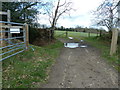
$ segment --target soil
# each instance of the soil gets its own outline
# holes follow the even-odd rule
[[[48,82],[46,84],[42,85],[42,88],[118,88],[118,72],[101,57],[101,54],[99,50],[91,46],[86,43],[83,44],[85,44],[89,47],[83,48],[79,48],[81,47],[75,48],[65,48],[65,47],[62,49],[60,54],[56,61],[55,65],[52,67]],[[64,43],[69,42],[76,42],[73,40],[58,39],[60,40]]]

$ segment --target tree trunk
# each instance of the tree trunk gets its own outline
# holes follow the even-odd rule
[[[60,1],[61,0],[58,0],[57,8],[56,8],[54,17],[52,22],[51,29],[52,29],[51,32],[51,39],[54,39],[54,33],[56,21],[56,19],[58,12]]]
[[[102,30],[100,30],[100,38],[102,35]]]
[[[111,45],[110,54],[111,56],[115,54],[116,54],[117,48],[118,35],[118,28],[117,30],[116,28],[112,30],[112,36]]]
[[[54,39],[54,30],[52,28],[51,33],[51,40]]]

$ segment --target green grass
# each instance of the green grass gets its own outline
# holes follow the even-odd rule
[[[120,67],[119,64],[120,66],[120,61],[118,57],[119,57],[120,52],[117,51],[117,54],[115,54],[112,56],[110,56],[110,46],[111,44],[107,41],[105,41],[95,37],[90,37],[92,38],[83,38],[93,46],[99,49],[102,53],[102,57],[103,57],[112,65],[114,65],[115,69],[119,71],[120,71]],[[120,49],[120,46],[119,47]]]
[[[32,44],[32,46],[35,50],[33,51],[30,47],[29,50],[12,57],[3,61],[3,83],[2,81],[3,85],[3,88],[40,88],[41,83],[45,83],[48,78],[48,74],[50,70],[50,67],[54,64],[55,60],[58,55],[60,51],[60,47],[61,49],[63,46],[63,44],[61,42],[57,41],[56,42],[50,45],[42,47],[34,46]]]
[[[120,63],[120,59],[119,61],[120,57],[120,45],[119,47],[119,51],[117,52],[118,53],[112,56],[110,56],[109,52],[110,54],[110,43],[108,41],[102,40],[96,37],[97,35],[95,34],[91,34],[90,38],[89,36],[88,38],[88,33],[78,32],[67,32],[69,33],[68,36],[74,37],[75,40],[79,40],[82,39],[88,42],[93,46],[99,49],[102,53],[102,55],[101,56],[107,60],[110,64],[115,66],[115,70],[116,69],[120,71],[120,65],[119,67]],[[67,38],[66,38],[65,34],[63,35],[62,33],[65,33],[65,31],[56,31],[55,34],[56,38],[62,38],[69,39]]]

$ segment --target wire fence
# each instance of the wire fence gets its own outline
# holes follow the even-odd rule
[[[56,30],[55,33],[55,37],[69,37],[70,35],[70,37],[74,36],[79,37],[91,37],[100,36],[100,34],[98,33],[85,32],[81,32],[69,31],[62,31]]]

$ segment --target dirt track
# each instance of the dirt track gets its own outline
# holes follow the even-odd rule
[[[61,53],[57,60],[55,65],[53,67],[50,74],[50,77],[47,84],[43,85],[43,88],[117,88],[118,86],[118,75],[117,71],[115,71],[104,59],[100,57],[100,53],[97,49],[93,47],[88,45],[88,47],[86,48],[77,48],[73,49],[67,48],[64,47],[61,51]],[[63,43],[68,42],[68,41],[61,39],[60,39]]]

